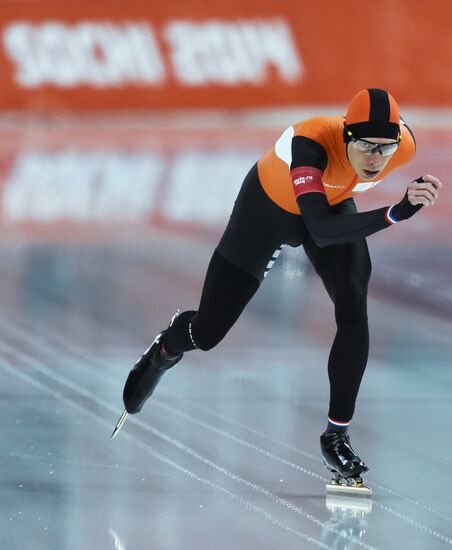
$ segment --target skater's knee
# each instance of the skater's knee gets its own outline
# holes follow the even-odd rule
[[[212,349],[221,341],[222,337],[218,337],[217,335],[213,334],[196,334],[195,337],[193,333],[193,339],[197,349],[204,351],[208,351]]]
[[[207,352],[214,348],[217,344],[217,342],[208,342],[200,341],[202,342],[197,342],[197,349]]]
[[[348,303],[343,307],[335,307],[335,314],[336,324],[339,325],[345,324],[350,325],[360,325],[367,326],[368,322],[367,311],[367,307],[365,303],[358,303],[352,304]]]
[[[214,348],[224,337],[226,333],[224,330],[220,330],[212,324],[207,326],[200,323],[198,318],[195,316],[189,326],[190,336],[196,348],[202,351],[208,351]]]
[[[339,324],[344,323],[351,324],[367,322],[367,287],[360,285],[355,285],[343,289],[337,294],[335,302],[335,312],[336,322]]]

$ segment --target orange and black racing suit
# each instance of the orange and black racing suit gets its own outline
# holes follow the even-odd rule
[[[358,214],[353,198],[354,194],[369,190],[396,168],[410,160],[415,155],[415,140],[409,128],[401,121],[402,141],[376,182],[360,181],[349,161],[343,137],[344,117],[317,117],[295,124],[287,129],[272,148],[253,166],[243,182],[227,227],[212,257],[207,273],[198,310],[181,313],[164,337],[165,349],[175,353],[196,348],[209,351],[226,335],[256,291],[285,244],[294,247],[302,245],[334,304],[337,330],[329,357],[330,402],[329,417],[346,423],[352,418],[360,383],[367,363],[369,343],[367,315],[367,289],[372,267],[365,237],[391,225],[394,221],[388,213],[389,206]]]

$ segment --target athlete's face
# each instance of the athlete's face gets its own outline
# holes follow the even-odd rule
[[[366,151],[362,151],[359,146],[359,143],[352,141],[348,143],[347,148],[348,157],[351,164],[360,179],[369,181],[375,179],[384,169],[392,156],[382,156],[381,151],[377,150],[373,152]],[[382,144],[395,143],[394,140],[386,138],[363,138],[367,142],[374,143],[375,145]]]

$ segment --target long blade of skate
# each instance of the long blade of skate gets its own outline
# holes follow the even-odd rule
[[[332,494],[345,494],[369,497],[372,493],[371,489],[364,484],[360,485],[352,485],[344,483],[328,483],[326,486],[327,493]]]
[[[111,439],[113,439],[117,434],[121,428],[126,419],[128,414],[127,410],[124,410],[117,423],[115,427],[111,436]]]

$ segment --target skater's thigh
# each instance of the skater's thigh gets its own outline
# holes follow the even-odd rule
[[[191,320],[192,335],[198,348],[206,351],[217,345],[224,337],[237,320],[245,307],[258,289],[260,284],[259,280],[253,275],[237,267],[224,258],[216,249],[208,267],[198,310]]]
[[[371,273],[371,261],[366,239],[359,239],[350,243],[322,247],[318,247],[309,235],[303,243],[303,247],[313,266],[323,282],[326,289],[333,300],[342,293],[366,293]],[[333,208],[337,211],[348,213],[356,212],[356,207],[351,199]]]
[[[257,278],[261,283],[265,276],[284,245],[297,246],[301,244],[307,234],[307,230],[301,216],[289,213],[280,208],[267,196],[260,183],[256,164],[250,171],[245,179],[237,199],[227,227],[220,241],[217,250],[227,261]]]

